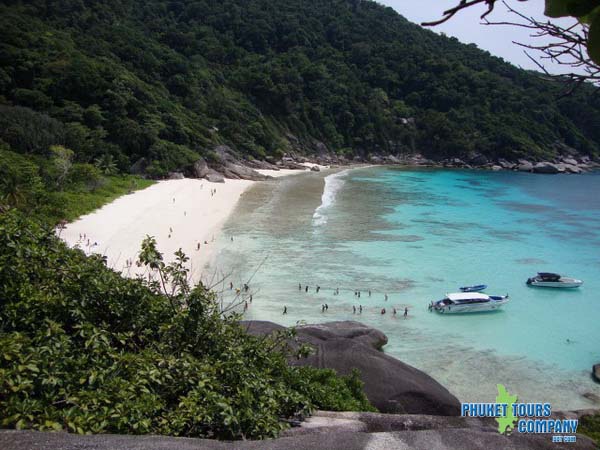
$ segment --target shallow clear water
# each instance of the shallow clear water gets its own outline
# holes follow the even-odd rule
[[[288,325],[301,321],[309,323],[336,320],[359,320],[384,331],[390,340],[384,351],[432,375],[463,401],[492,401],[496,396],[496,383],[503,383],[523,401],[551,401],[554,408],[570,409],[600,406],[600,387],[589,377],[591,366],[600,360],[600,174],[549,176],[504,172],[364,168],[325,174],[295,176],[257,185],[244,198],[224,229],[217,266],[238,284],[252,277],[253,302],[246,314],[249,319],[271,320]],[[490,294],[510,294],[511,301],[502,311],[484,314],[445,316],[428,312],[426,305],[463,285],[486,283]],[[524,281],[538,271],[554,271],[585,280],[585,286],[576,290],[553,290],[527,287]],[[363,313],[354,315],[352,306],[363,305]],[[298,290],[298,283],[311,286],[308,293]],[[410,310],[407,320],[401,316],[405,306]],[[327,312],[321,313],[322,303],[330,305]],[[391,314],[393,307],[398,310],[397,318]],[[289,314],[281,315],[285,304]],[[361,290],[360,300],[353,292]],[[339,287],[340,295],[332,294]]]

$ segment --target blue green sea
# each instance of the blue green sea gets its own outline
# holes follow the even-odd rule
[[[554,409],[600,408],[600,386],[590,379],[591,365],[600,362],[600,173],[555,176],[502,172],[374,167],[297,175],[257,184],[245,195],[224,229],[214,268],[238,285],[249,280],[254,299],[246,312],[247,319],[270,320],[286,325],[356,319],[384,331],[390,340],[384,351],[430,374],[463,401],[494,401],[497,383],[502,383],[522,401],[551,402]],[[426,305],[463,285],[489,284],[488,294],[510,294],[511,301],[499,312],[450,316],[429,312]],[[551,271],[585,280],[584,286],[575,290],[558,290],[527,287],[525,280],[539,271]],[[409,311],[406,320],[402,314],[406,306]],[[362,315],[352,312],[361,305]],[[325,302],[330,308],[322,313]]]

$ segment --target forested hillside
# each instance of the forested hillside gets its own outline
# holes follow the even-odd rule
[[[558,87],[471,46],[420,28],[389,9],[370,1],[350,0],[132,0],[59,0],[3,2],[0,8],[0,140],[0,146],[29,156],[50,157],[50,147],[59,145],[74,152],[73,162],[126,171],[142,157],[151,163],[145,172],[154,177],[190,165],[200,155],[210,158],[214,145],[223,143],[252,158],[277,157],[292,149],[310,153],[321,140],[332,152],[363,155],[419,151],[429,157],[463,156],[476,150],[490,157],[547,156],[560,141],[585,154],[598,154],[600,146],[600,98],[584,87],[571,96],[560,99]]]

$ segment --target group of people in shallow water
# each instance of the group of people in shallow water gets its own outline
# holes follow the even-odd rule
[[[363,306],[359,304],[358,308],[355,306],[353,306],[353,314],[362,314],[363,310]],[[307,294],[309,291],[309,286],[307,285],[303,287],[301,283],[298,284],[298,290],[301,292],[303,289]],[[321,305],[321,311],[324,312],[328,311],[329,307],[327,303]],[[354,297],[361,298],[361,290],[354,290]],[[405,307],[403,315],[405,319],[408,317],[408,307]],[[339,288],[337,288],[333,291],[333,295],[335,296],[339,295]],[[315,287],[316,294],[320,292],[321,288],[318,284]],[[383,315],[387,314],[386,308],[382,308],[380,314]],[[285,305],[283,309],[284,316],[288,312],[287,305]],[[394,306],[392,313],[395,317],[397,314],[397,310]],[[373,296],[371,290],[367,290],[368,296],[369,297]],[[388,295],[387,292],[384,296],[384,300],[388,302]]]

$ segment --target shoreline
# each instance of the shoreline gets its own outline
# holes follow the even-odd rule
[[[57,235],[71,247],[80,249],[87,254],[99,254],[105,256],[107,266],[127,277],[146,276],[147,269],[137,267],[136,263],[143,239],[148,235],[156,238],[158,248],[167,263],[174,261],[174,252],[181,248],[189,258],[190,280],[193,284],[199,281],[210,267],[218,249],[216,241],[226,221],[234,211],[240,199],[249,188],[260,181],[227,179],[223,182],[211,182],[204,179],[185,178],[174,180],[162,180],[145,189],[122,196],[89,214],[85,215],[57,230]],[[273,179],[310,172],[310,167],[317,164],[309,164],[306,169],[284,169],[278,170],[258,169],[260,173]],[[328,167],[318,166],[322,170]]]

